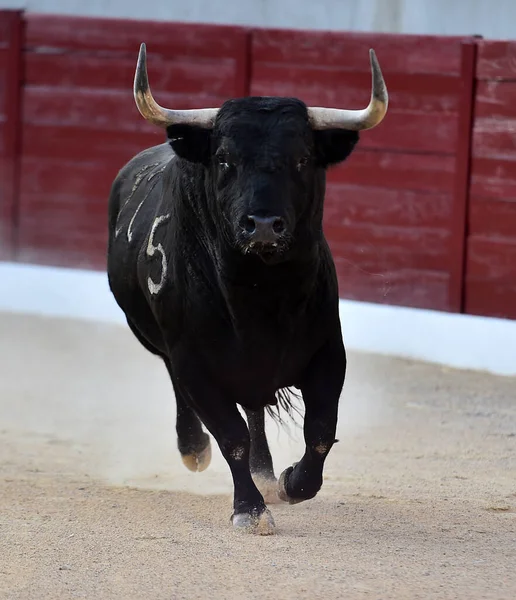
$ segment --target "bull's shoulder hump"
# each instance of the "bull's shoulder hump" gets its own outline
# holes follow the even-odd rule
[[[168,143],[165,143],[146,149],[134,156],[120,171],[117,178],[125,179],[132,176],[144,167],[158,169],[165,167],[168,163],[174,159],[175,155]]]

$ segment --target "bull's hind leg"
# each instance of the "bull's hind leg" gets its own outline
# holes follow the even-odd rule
[[[177,418],[176,421],[176,427],[178,446],[183,462],[189,470],[201,472],[207,469],[211,461],[211,445],[209,436],[203,431],[201,423],[199,419],[192,409],[187,405],[182,397],[176,391]]]
[[[254,481],[265,500],[266,504],[281,502],[278,495],[277,482],[274,472],[272,458],[268,444],[265,431],[265,412],[263,408],[257,411],[245,410],[248,422],[250,437],[250,456],[249,460],[251,473]]]
[[[301,387],[305,408],[304,428],[305,452],[301,460],[281,474],[279,482],[279,494],[282,500],[294,504],[314,497],[322,486],[324,462],[335,441],[339,399],[344,381],[346,366],[346,357],[342,339],[337,339],[323,347],[313,359],[306,372]]]
[[[183,462],[188,469],[192,471],[203,471],[209,466],[211,459],[211,446],[209,436],[203,431],[201,423],[199,419],[192,409],[188,406],[174,384],[170,362],[163,353],[147,340],[131,320],[127,318],[128,325],[135,336],[146,349],[153,354],[163,359],[173,383],[176,397],[176,405],[177,409],[176,422],[176,430],[178,438],[178,448],[181,454]]]
[[[209,435],[203,431],[201,422],[198,417],[189,405],[185,401],[180,391],[175,384],[170,363],[166,358],[165,363],[171,377],[176,398],[176,428],[178,448],[183,462],[188,469],[195,472],[201,472],[208,468],[211,461],[211,445]]]

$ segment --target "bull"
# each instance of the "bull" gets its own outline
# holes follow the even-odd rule
[[[167,142],[140,152],[121,169],[112,185],[109,202],[108,276],[110,288],[134,335],[147,350],[162,359],[171,379],[177,406],[177,444],[184,463],[191,471],[204,471],[211,458],[210,438],[203,425],[217,442],[231,472],[234,488],[232,523],[236,529],[268,536],[276,528],[267,504],[277,501],[296,503],[315,497],[322,485],[324,463],[335,441],[338,405],[346,373],[346,355],[340,326],[338,286],[333,259],[323,233],[323,209],[327,168],[345,160],[355,148],[360,132],[378,125],[387,111],[388,93],[375,54],[371,49],[372,91],[369,105],[361,111],[306,106],[299,98],[249,97],[227,100],[220,109],[180,110],[162,108],[154,99],[148,84],[145,44],[141,45],[135,76],[133,97],[143,118],[167,131]],[[293,407],[289,390],[298,389],[304,403],[304,456],[276,479],[264,425],[265,409]],[[238,407],[246,413],[247,424]]]

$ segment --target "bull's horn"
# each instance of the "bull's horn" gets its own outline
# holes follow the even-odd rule
[[[219,109],[206,109],[174,110],[163,108],[154,100],[149,87],[146,63],[146,46],[143,42],[140,47],[134,82],[134,96],[136,104],[140,112],[145,119],[153,124],[163,128],[176,124],[183,124],[194,125],[205,128],[212,128]]]
[[[371,48],[370,53],[370,58],[372,74],[372,92],[370,102],[366,109],[358,110],[354,110],[314,107],[308,108],[309,118],[313,129],[320,130],[331,129],[364,130],[373,128],[382,121],[387,111],[388,103],[388,93],[375,52]]]

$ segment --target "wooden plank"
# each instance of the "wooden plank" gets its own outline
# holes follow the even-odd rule
[[[476,75],[478,79],[501,79],[516,80],[516,41],[490,41],[484,40],[478,42],[478,58],[477,62]]]
[[[434,155],[422,155],[399,152],[377,151],[362,150],[358,148],[345,163],[334,168],[329,171],[328,180],[333,183],[340,183],[380,187],[403,190],[416,190],[439,193],[452,193],[454,184],[455,162],[454,157]]]
[[[165,134],[149,123],[141,116],[137,108],[131,91],[105,91],[98,89],[81,89],[26,87],[24,97],[24,124],[51,126],[59,128],[76,127],[106,131],[135,131],[146,132],[154,138],[160,137],[159,142],[164,141]],[[157,94],[161,103],[180,108],[198,108],[220,104],[220,97],[183,94]]]
[[[497,238],[504,237],[510,239],[516,239],[516,197],[512,200],[485,198],[478,196],[471,196],[470,201],[468,230],[470,236],[482,236],[490,238]]]
[[[243,39],[246,35],[246,29],[232,26],[161,22],[66,16],[62,15],[39,15],[27,13],[26,18],[27,27],[26,40],[26,48],[51,49],[58,49],[68,52],[125,53],[136,57],[141,41],[147,43],[149,52],[157,53],[169,58],[177,56],[220,58],[236,56],[241,50]]]
[[[0,70],[0,87],[3,91],[2,125],[0,127],[0,260],[12,260],[15,255],[17,220],[17,205],[19,174],[19,163],[20,141],[19,129],[21,96],[22,63],[21,59],[22,37],[22,20],[20,11],[0,11],[0,40],[2,40],[2,51],[4,68]]]
[[[473,279],[481,279],[501,283],[516,282],[516,239],[511,240],[500,238],[496,240],[478,236],[470,236],[468,240],[468,254],[467,277]]]
[[[105,57],[96,55],[44,54],[29,52],[26,56],[26,86],[62,87],[72,89],[78,88],[109,92],[113,90],[122,90],[131,98],[137,55],[130,57]],[[158,98],[166,90],[173,92],[179,91],[186,94],[201,94],[224,97],[234,95],[237,90],[235,83],[236,63],[234,58],[214,59],[196,59],[192,57],[183,57],[168,60],[149,52],[148,61],[149,80],[153,91]]]
[[[236,65],[234,83],[234,92],[227,96],[242,97],[250,96],[252,60],[252,31],[246,31],[243,36],[239,36],[240,46],[236,53]],[[215,71],[218,76],[218,66]],[[214,93],[212,89],[210,93]]]
[[[98,130],[82,127],[59,127],[40,125],[24,125],[23,130],[24,157],[41,157],[50,156],[58,160],[69,160],[73,157],[74,162],[95,162],[104,161],[115,169],[115,174],[122,165],[133,156],[147,147],[164,142],[164,134],[160,129],[153,133],[133,131],[116,131],[102,129]]]
[[[488,119],[516,119],[516,81],[499,81],[495,80],[481,81],[477,82],[475,105],[475,116],[476,120],[487,118]]]
[[[25,223],[20,235],[20,242],[19,261],[36,264],[75,268],[96,269],[106,270],[106,263],[107,234],[94,236],[87,234],[79,234],[72,231],[65,236],[59,236],[60,231],[56,230],[39,228],[36,222]]]
[[[477,196],[488,197],[502,199],[516,199],[516,166],[514,161],[510,160],[505,160],[473,157],[472,162],[472,176],[470,194]]]
[[[333,253],[341,259],[346,260],[364,270],[369,272],[380,273],[403,269],[421,269],[431,271],[447,271],[450,258],[450,236],[447,231],[416,228],[390,227],[366,224],[338,227],[325,225],[324,230]]]
[[[503,120],[498,118],[494,119],[482,118],[475,121],[473,133],[473,146],[472,150],[475,157],[486,157],[499,160],[516,161],[516,118],[512,119],[504,118]]]
[[[336,267],[339,280],[339,291],[340,297],[363,301],[439,310],[449,310],[448,297],[449,278],[447,273],[428,271],[406,270],[394,271],[377,275],[365,273],[338,257],[336,261]]]
[[[24,176],[21,183],[22,199],[22,206],[27,210],[26,202],[29,196],[34,203],[46,203],[48,198],[52,198],[57,202],[61,202],[61,198],[72,199],[76,202],[81,202],[81,199],[88,200],[96,198],[107,199],[112,182],[118,171],[123,166],[123,162],[117,166],[113,163],[100,160],[78,161],[57,159],[53,156],[24,156],[22,163],[22,169]]]
[[[374,47],[388,83],[388,75],[393,72],[404,73],[434,73],[459,77],[461,65],[460,44],[462,38],[456,37],[421,36],[369,33],[314,31],[300,31],[272,29],[256,29],[253,38],[253,63],[262,62],[334,66],[353,71],[367,69],[369,48]]]
[[[360,147],[366,149],[375,149],[401,151],[406,152],[433,153],[445,155],[453,155],[457,152],[458,144],[458,130],[457,123],[458,119],[456,115],[435,114],[430,118],[428,114],[393,111],[383,123],[373,130],[363,133],[360,140]]]
[[[4,49],[0,48],[0,80],[2,83],[0,86],[0,120],[2,121],[6,120],[7,104],[7,97],[8,93],[7,86],[4,82],[6,82],[8,76],[9,68],[9,53],[8,49]],[[0,11],[0,23],[2,19],[1,15],[2,13]]]
[[[308,66],[304,64],[296,65],[277,63],[253,62],[252,95],[269,95],[290,96],[295,95],[303,99],[308,105],[352,108],[365,106],[370,98],[371,77],[367,62],[362,72],[346,71],[325,65]],[[388,75],[389,103],[389,116],[392,110],[397,112],[404,111],[457,113],[460,109],[459,102],[461,87],[460,79],[437,74],[403,74],[393,73]]]
[[[456,312],[462,312],[464,307],[464,277],[466,265],[466,248],[468,209],[470,182],[471,155],[473,112],[475,88],[476,44],[472,42],[462,43],[461,80],[463,86],[460,103],[462,107],[457,126],[457,138],[459,143],[455,168],[455,175],[454,196],[451,226],[449,261],[449,308]]]
[[[422,227],[448,230],[451,214],[452,196],[448,194],[425,193],[408,190],[387,189],[378,187],[330,184],[327,188],[325,203],[325,224],[336,226],[347,226],[359,223],[369,223],[373,225],[379,225],[403,227]]]
[[[516,319],[516,285],[512,282],[499,283],[490,281],[471,279],[468,278],[465,283],[466,291],[466,299],[465,310],[468,314],[511,319]]]

